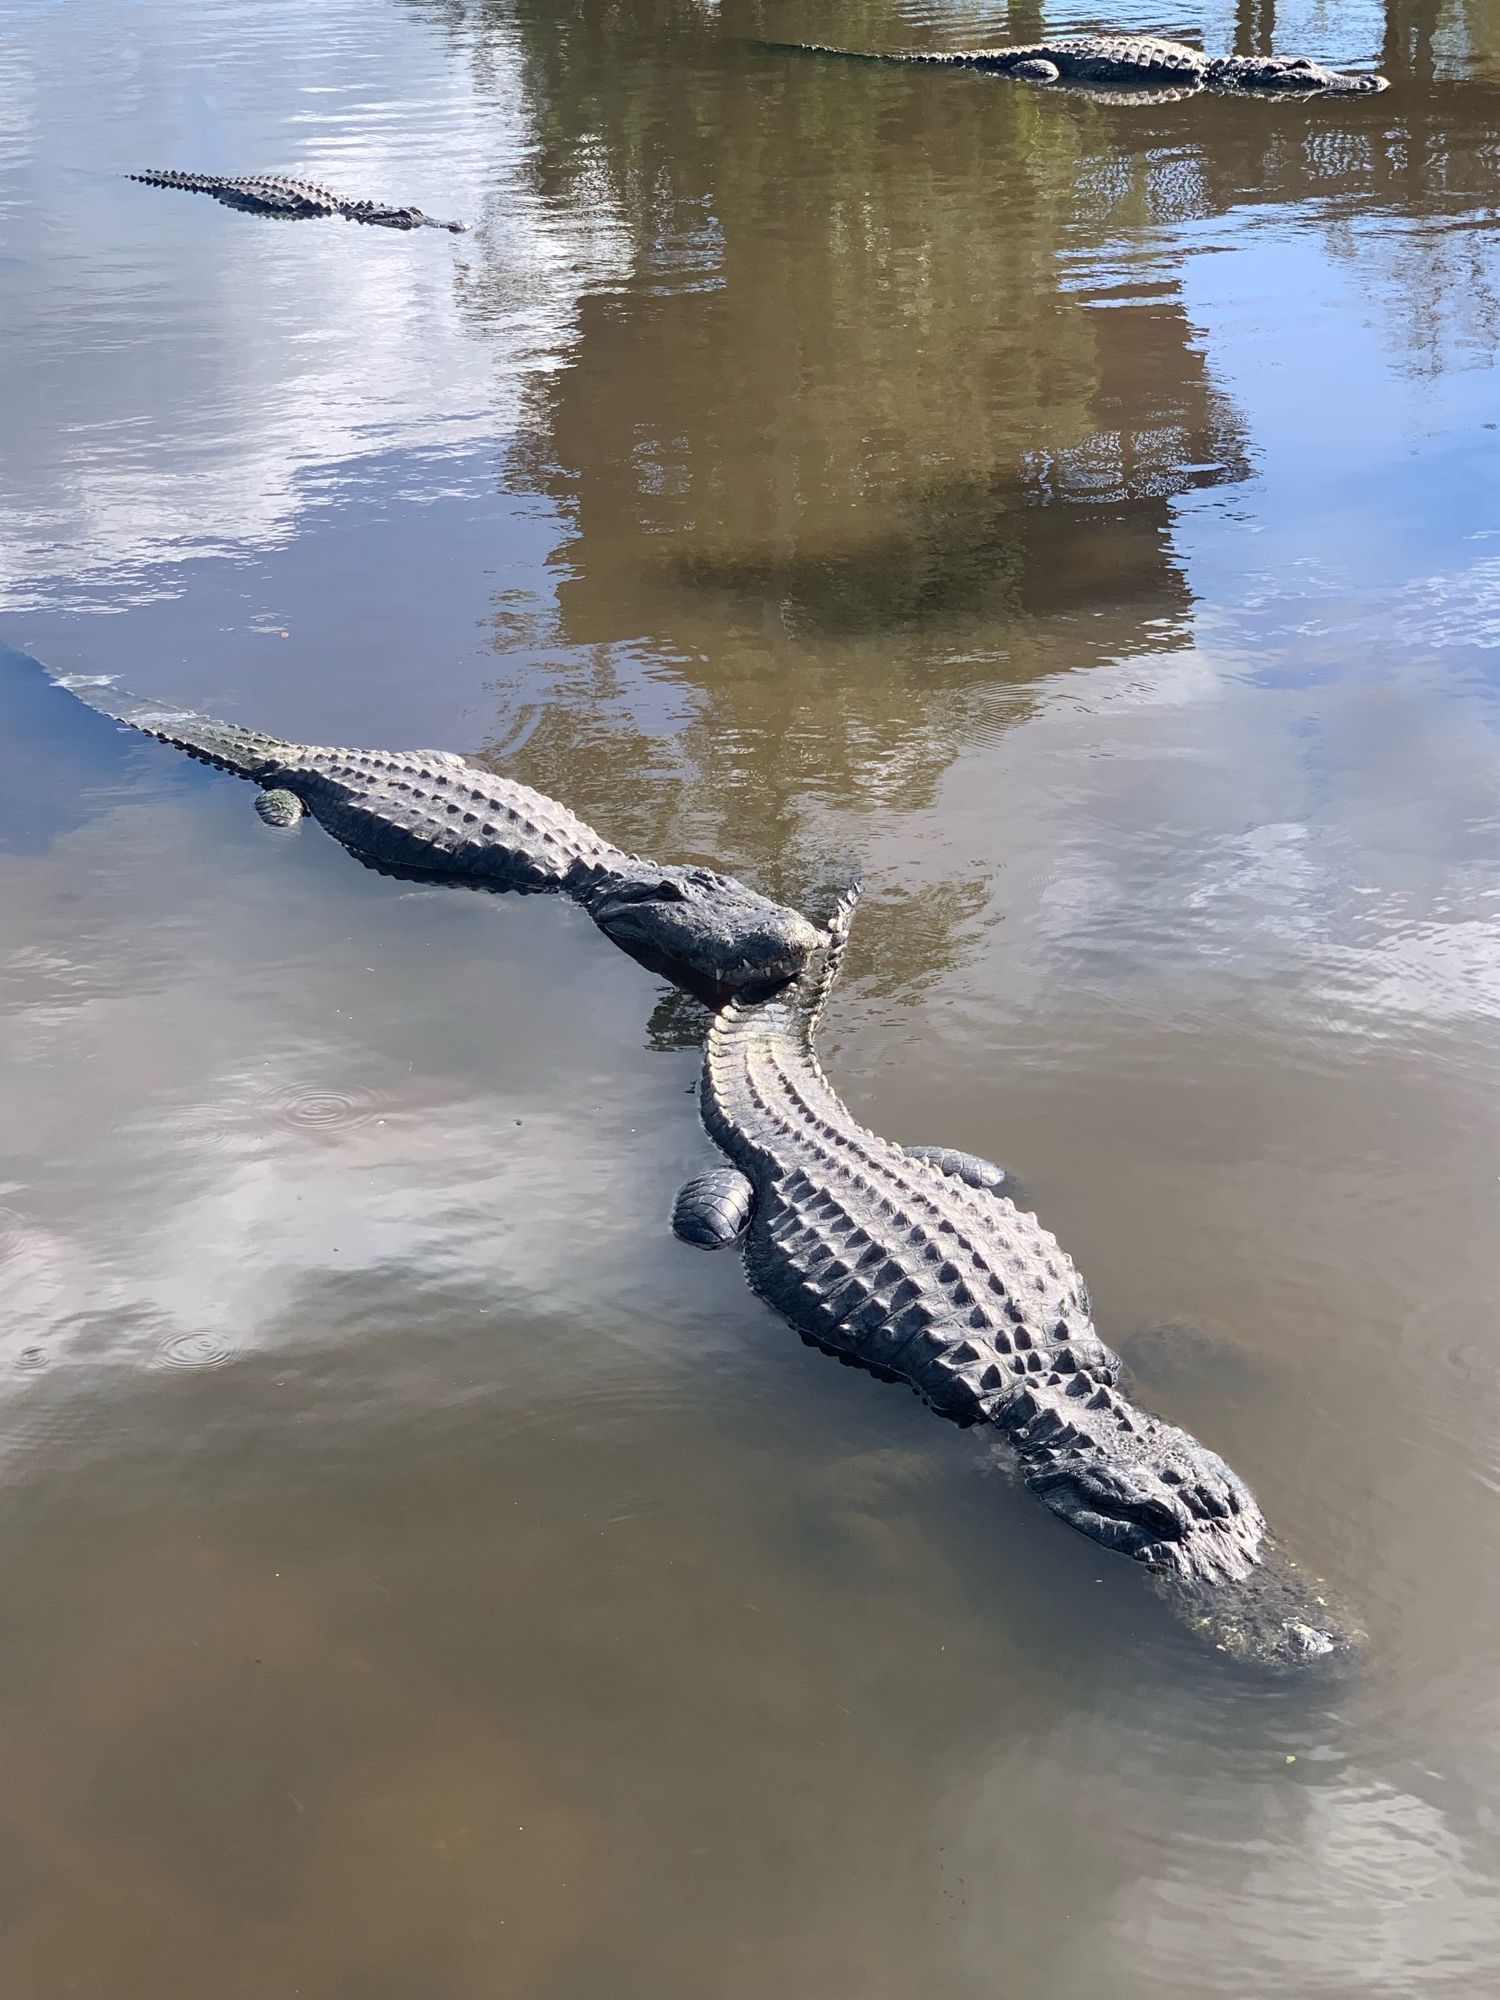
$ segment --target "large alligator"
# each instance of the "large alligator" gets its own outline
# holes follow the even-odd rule
[[[1273,1543],[1254,1495],[1220,1458],[1189,1435],[1138,1408],[1120,1391],[1121,1362],[1096,1334],[1083,1281],[1052,1235],[1004,1194],[1002,1170],[974,1156],[932,1147],[901,1148],[860,1127],[828,1082],[814,1049],[815,1028],[844,953],[854,894],[835,913],[825,961],[773,998],[740,993],[715,1015],[706,1046],[699,1101],[706,1130],[732,1163],[691,1180],[679,1193],[671,1220],[678,1237],[703,1249],[742,1244],[749,1285],[811,1344],[883,1378],[908,1383],[935,1411],[960,1423],[992,1425],[1012,1446],[1029,1487],[1068,1524],[1149,1568],[1178,1616],[1235,1659],[1276,1667],[1354,1654],[1360,1635]]]
[[[824,937],[805,917],[708,868],[660,864],[616,848],[566,808],[542,793],[473,765],[458,754],[433,750],[394,752],[302,745],[132,696],[104,681],[59,676],[61,686],[101,712],[203,761],[261,785],[257,808],[269,824],[287,827],[308,813],[364,863],[384,871],[523,892],[559,891],[573,898],[616,944],[651,965],[714,990],[791,979],[802,969]]]
[[[415,206],[391,204],[367,198],[344,198],[320,183],[281,174],[226,176],[170,170],[154,170],[129,174],[128,178],[148,185],[209,194],[223,205],[274,218],[299,219],[337,215],[356,222],[405,230],[430,227],[463,234],[467,224],[433,218]]]
[[[783,52],[836,56],[854,60],[975,69],[1040,84],[1073,84],[1109,87],[1170,87],[1180,94],[1201,90],[1240,94],[1313,95],[1369,93],[1387,89],[1388,80],[1378,74],[1337,71],[1305,58],[1266,56],[1210,56],[1186,44],[1158,37],[1121,35],[1087,35],[970,50],[873,52],[802,43],[769,43],[762,45]]]

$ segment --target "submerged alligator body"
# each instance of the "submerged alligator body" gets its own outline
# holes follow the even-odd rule
[[[883,1378],[907,1383],[936,1411],[961,1423],[993,1425],[1015,1451],[1029,1488],[1071,1526],[1148,1567],[1173,1608],[1195,1631],[1238,1659],[1277,1668],[1354,1652],[1358,1634],[1272,1544],[1258,1502],[1222,1459],[1184,1432],[1140,1410],[1120,1391],[1120,1361],[1095,1333],[1085,1287],[1053,1237],[1002,1193],[1002,1171],[970,1155],[896,1146],[859,1126],[828,1083],[814,1048],[814,1029],[841,959],[854,897],[835,916],[826,963],[772,999],[738,996],[716,1015],[706,1046],[700,1101],[705,1129],[733,1164],[691,1180],[678,1196],[672,1226],[681,1239],[707,1249],[741,1243],[749,1285],[811,1344]]]
[[[437,220],[416,207],[342,196],[317,182],[280,174],[225,176],[169,170],[154,170],[129,174],[130,179],[147,185],[208,194],[224,205],[257,214],[284,219],[304,219],[337,215],[356,222],[406,230],[425,226],[462,234],[467,227],[463,222]]]
[[[974,69],[1041,84],[1077,84],[1104,87],[1168,88],[1180,94],[1203,90],[1239,94],[1314,95],[1366,94],[1387,89],[1387,79],[1376,74],[1336,71],[1305,58],[1210,56],[1186,44],[1154,36],[1090,35],[972,50],[869,52],[800,43],[764,44],[779,51],[843,57],[847,59]]]
[[[824,937],[805,917],[708,868],[659,864],[617,848],[554,799],[442,751],[391,752],[292,744],[249,729],[149,703],[104,683],[67,678],[59,685],[101,712],[211,765],[254,781],[262,788],[256,806],[269,825],[290,826],[306,811],[358,858],[377,869],[501,890],[564,893],[580,904],[613,942],[654,967],[714,989],[791,979]]]

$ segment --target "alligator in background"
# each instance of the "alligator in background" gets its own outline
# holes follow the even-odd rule
[[[1238,94],[1313,95],[1367,94],[1388,88],[1387,79],[1377,74],[1336,71],[1302,57],[1211,57],[1189,45],[1157,37],[1121,35],[1085,35],[974,50],[870,52],[799,43],[765,43],[761,46],[782,52],[836,56],[854,60],[976,69],[1041,84],[1067,84],[1106,87],[1166,87],[1181,95],[1201,90]]]
[[[500,890],[564,893],[580,904],[613,942],[656,970],[713,995],[748,982],[782,982],[797,975],[824,937],[805,917],[706,867],[665,865],[622,851],[546,795],[442,751],[391,752],[290,744],[260,732],[152,703],[100,681],[54,676],[68,692],[109,717],[262,787],[256,808],[269,825],[291,827],[307,812],[361,861],[384,872]]]
[[[154,170],[129,174],[128,178],[148,185],[209,194],[224,205],[265,216],[286,219],[301,219],[339,215],[356,222],[406,230],[426,226],[462,234],[467,224],[433,218],[414,206],[396,205],[368,199],[347,199],[317,182],[279,174],[224,176],[169,170]]]
[[[706,1043],[699,1102],[706,1130],[732,1163],[690,1181],[679,1194],[671,1222],[680,1239],[710,1250],[741,1242],[749,1285],[812,1345],[886,1379],[908,1383],[939,1415],[994,1427],[1014,1450],[1029,1488],[1069,1525],[1146,1566],[1174,1611],[1200,1636],[1240,1661],[1273,1668],[1354,1656],[1361,1635],[1273,1543],[1256,1499],[1224,1461],[1189,1435],[1136,1407],[1120,1390],[1121,1363],[1095,1332],[1084,1284],[1055,1239],[1002,1192],[1003,1172],[975,1156],[929,1147],[901,1148],[860,1127],[829,1084],[815,1052],[814,1031],[844,954],[854,894],[835,913],[825,962],[772,999],[739,994],[716,1015]]]

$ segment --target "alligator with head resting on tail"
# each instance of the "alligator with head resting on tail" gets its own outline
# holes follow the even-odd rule
[[[653,967],[713,990],[786,980],[797,975],[824,937],[804,916],[709,868],[660,864],[616,848],[559,802],[444,751],[381,751],[302,745],[132,696],[104,681],[54,676],[70,693],[111,718],[262,787],[256,808],[269,824],[286,828],[308,813],[358,858],[376,869],[500,890],[564,893],[581,905],[611,940]]]
[[[393,204],[366,198],[344,198],[320,183],[297,177],[271,173],[242,176],[226,176],[170,170],[153,170],[129,174],[128,178],[152,186],[206,193],[222,204],[248,212],[281,219],[304,219],[337,215],[361,223],[406,230],[427,226],[459,234],[467,230],[465,223],[435,219],[414,206]]]
[[[1069,84],[1100,87],[1169,87],[1178,95],[1201,90],[1236,94],[1313,95],[1367,94],[1387,89],[1387,79],[1375,73],[1336,71],[1303,57],[1210,57],[1189,45],[1159,37],[1124,35],[1084,35],[973,50],[872,52],[801,43],[762,43],[778,52],[834,56],[855,60],[974,69],[1041,84]]]
[[[709,1249],[742,1243],[749,1285],[811,1344],[883,1378],[908,1383],[935,1411],[960,1423],[989,1425],[1008,1442],[1032,1491],[1068,1524],[1147,1567],[1175,1612],[1200,1636],[1241,1662],[1273,1668],[1354,1657],[1362,1635],[1273,1543],[1256,1498],[1220,1457],[1188,1434],[1140,1409],[1120,1391],[1121,1363],[1096,1333],[1082,1280],[1051,1234],[1003,1193],[1003,1170],[970,1154],[892,1144],[860,1126],[829,1084],[815,1051],[814,1030],[844,954],[854,894],[835,913],[825,961],[773,998],[740,993],[717,1013],[707,1040],[699,1095],[704,1126],[731,1163],[690,1181],[677,1197],[672,1226],[681,1240]]]

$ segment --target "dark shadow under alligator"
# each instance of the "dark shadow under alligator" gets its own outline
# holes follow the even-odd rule
[[[268,217],[283,219],[307,219],[338,215],[352,221],[402,230],[429,227],[462,234],[468,226],[461,222],[438,220],[414,206],[343,197],[320,183],[293,176],[270,173],[241,176],[226,176],[170,170],[152,170],[129,174],[130,179],[148,185],[207,194],[225,206]]]
[[[706,1131],[732,1162],[686,1184],[673,1211],[674,1232],[701,1249],[741,1244],[750,1286],[811,1344],[885,1379],[908,1383],[939,1415],[995,1429],[1017,1456],[1028,1487],[1070,1526],[1147,1567],[1176,1614],[1198,1635],[1239,1662],[1272,1669],[1356,1659],[1362,1634],[1274,1543],[1254,1495],[1219,1456],[1186,1433],[1138,1408],[1120,1391],[1120,1360],[1098,1337],[1082,1279],[1053,1236],[1005,1194],[1002,1170],[972,1155],[929,1146],[901,1148],[860,1127],[828,1082],[815,1051],[815,1028],[843,956],[854,895],[836,913],[825,963],[771,999],[739,994],[717,1014],[708,1035],[699,1097]]]

